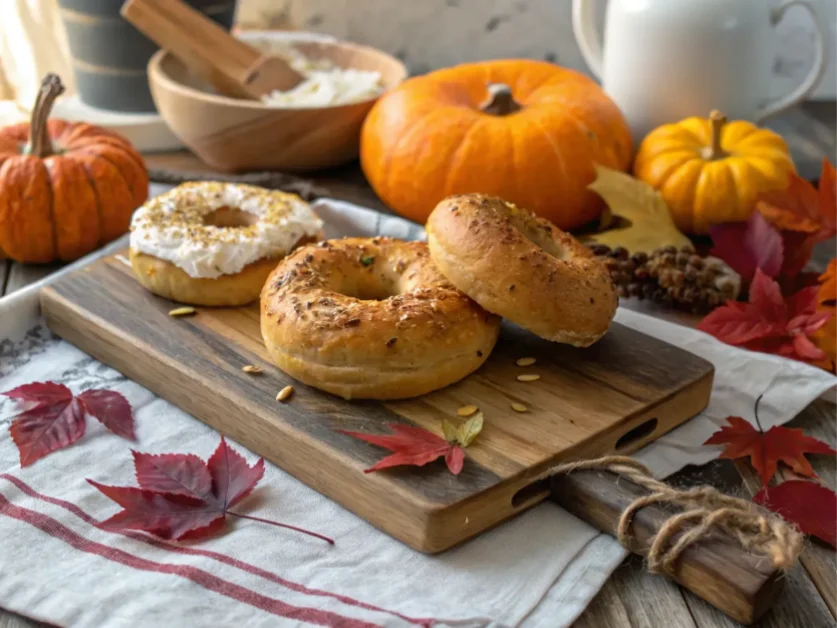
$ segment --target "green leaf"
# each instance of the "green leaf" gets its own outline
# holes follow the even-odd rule
[[[445,439],[450,443],[454,443],[458,442],[458,428],[446,420],[443,420],[442,426]]]
[[[477,412],[458,428],[456,441],[463,447],[468,447],[482,430],[484,423],[484,417],[482,412]]]

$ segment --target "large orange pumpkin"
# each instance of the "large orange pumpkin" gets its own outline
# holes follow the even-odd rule
[[[63,90],[58,76],[50,75],[45,77],[30,122],[0,128],[0,254],[22,263],[45,263],[57,260],[69,261],[84,255],[128,231],[132,212],[148,198],[148,174],[142,158],[126,139],[93,125],[48,119],[53,103]]]
[[[594,163],[625,171],[632,159],[632,143],[629,128],[619,109],[593,81],[579,73],[549,63],[527,60],[502,60],[460,65],[410,79],[381,98],[369,113],[362,130],[360,155],[363,171],[378,196],[397,212],[422,224],[438,202],[450,194],[478,192],[495,195],[528,208],[567,230],[597,218],[603,206],[600,198],[586,188],[595,178]]]

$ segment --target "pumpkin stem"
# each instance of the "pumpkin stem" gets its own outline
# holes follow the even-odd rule
[[[52,155],[54,151],[48,129],[48,120],[55,101],[65,90],[59,76],[50,73],[44,77],[32,112],[30,126],[30,138],[27,153],[42,158]]]
[[[704,158],[708,160],[717,160],[725,157],[729,154],[723,149],[721,140],[723,129],[727,122],[727,118],[717,110],[713,110],[710,114],[709,118],[711,130],[711,136],[710,145],[704,148]]]
[[[501,116],[507,115],[515,112],[521,109],[521,106],[514,100],[510,86],[503,83],[489,83],[487,86],[489,97],[487,101],[481,105],[482,111],[489,114]]]

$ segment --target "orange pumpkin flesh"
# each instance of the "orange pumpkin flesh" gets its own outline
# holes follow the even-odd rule
[[[47,120],[53,104],[64,88],[57,77],[49,74],[44,80],[30,122],[0,128],[0,251],[13,260],[24,263],[48,263],[56,260],[71,261],[84,255],[128,231],[132,212],[148,198],[148,175],[142,158],[128,141],[114,133],[88,124],[75,124],[60,120]]]
[[[594,163],[623,171],[629,167],[632,155],[631,132],[617,107],[592,80],[578,73],[544,62],[521,60],[504,60],[460,65],[409,80],[379,100],[366,119],[361,134],[361,164],[368,181],[380,198],[395,211],[422,224],[438,202],[448,195],[475,192],[495,195],[530,209],[565,229],[575,228],[598,217],[603,206],[600,198],[586,188],[595,177]]]
[[[744,121],[728,122],[719,112],[712,112],[709,119],[693,117],[674,124],[664,125],[652,131],[640,144],[634,165],[634,175],[659,190],[670,209],[676,225],[684,233],[705,234],[713,224],[746,221],[754,209],[757,198],[765,192],[786,187],[794,166],[786,144],[778,134]]]

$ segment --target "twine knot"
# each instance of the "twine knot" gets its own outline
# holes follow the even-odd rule
[[[654,504],[665,504],[678,507],[683,510],[665,520],[651,540],[647,555],[648,569],[654,573],[673,574],[678,559],[685,549],[707,537],[714,531],[722,531],[738,541],[745,550],[761,553],[770,559],[774,569],[789,570],[802,550],[803,537],[800,532],[779,517],[759,510],[751,502],[724,494],[710,486],[701,486],[686,490],[678,490],[654,478],[648,468],[631,458],[623,456],[608,456],[597,459],[561,464],[547,471],[542,478],[582,470],[594,470],[607,471],[626,478],[638,485],[647,489],[650,493],[631,502],[620,515],[617,530],[617,538],[622,545],[630,549],[630,528],[635,514],[644,507]]]

